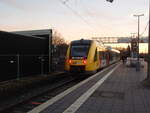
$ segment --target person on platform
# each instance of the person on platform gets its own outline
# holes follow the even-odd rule
[[[122,56],[122,61],[124,65],[125,63],[125,56]]]

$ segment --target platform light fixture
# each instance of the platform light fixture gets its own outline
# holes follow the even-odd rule
[[[139,42],[140,36],[140,17],[145,15],[143,14],[137,14],[139,15],[134,15],[132,16],[138,17],[138,34],[137,41],[138,45],[137,56],[137,63],[136,70],[139,71],[140,71],[140,65],[139,56],[140,58],[139,53],[139,46],[140,40]]]
[[[150,81],[150,0],[149,1],[149,24],[148,37],[148,63],[147,72],[147,76],[146,80],[149,81]],[[105,0],[112,3],[114,1],[112,0]]]
[[[112,3],[114,1],[112,0],[105,0]]]
[[[147,74],[147,78],[146,78],[149,82],[150,80],[150,0],[149,1],[149,24],[148,37],[148,63]]]

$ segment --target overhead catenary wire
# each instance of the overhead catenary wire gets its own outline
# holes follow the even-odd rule
[[[83,1],[80,1],[80,4],[82,8],[86,13],[86,16],[88,16],[88,18],[94,20],[94,22],[96,22],[96,18],[94,17],[98,17],[92,14],[92,12],[96,13],[90,9],[83,4]],[[102,24],[97,23],[93,25],[97,25],[96,26],[99,30],[99,27],[100,25],[102,29],[103,27],[101,26],[105,26],[107,25],[105,24],[104,24],[100,23]],[[105,46],[103,41],[99,38],[100,39],[97,39],[91,38],[101,43]],[[108,31],[113,29],[110,29],[111,28],[107,26],[107,29],[109,29]]]
[[[98,12],[99,13],[95,12],[95,10],[92,10],[93,9],[86,6],[84,3],[84,1],[80,0],[80,3],[79,3],[83,11],[84,11],[84,13],[90,22],[91,21],[91,22],[96,28],[100,29],[99,26],[101,26],[101,30],[103,28],[102,26],[106,26],[106,24],[104,23],[103,24],[101,23],[100,25],[99,23],[93,23],[93,22],[101,22],[96,20],[96,19],[99,19],[100,20],[102,18],[102,16],[100,18],[98,18],[98,16],[97,15],[101,14],[101,12]],[[68,1],[71,1],[71,0],[68,0]],[[108,28],[108,25],[107,28]],[[73,0],[72,1],[73,1]],[[85,17],[85,16],[84,16]],[[111,29],[112,30],[112,29]]]
[[[59,1],[71,11],[72,11],[72,13],[82,20],[90,29],[95,31],[96,30],[88,21],[75,10],[72,8],[67,4],[69,1],[70,0],[64,0],[66,1],[60,0]],[[103,45],[105,44],[101,41]]]
[[[148,21],[144,30],[140,35],[141,36],[144,34],[148,27],[149,23],[149,21]]]
[[[68,5],[66,1],[67,1],[69,0],[64,1],[60,0],[59,1],[71,11],[72,11],[72,13],[82,20],[90,29],[95,31],[95,28],[82,16],[75,10]]]
[[[66,1],[62,1],[65,3],[69,2],[69,0],[64,0]]]

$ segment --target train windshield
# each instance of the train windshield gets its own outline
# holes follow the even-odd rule
[[[90,46],[88,45],[73,45],[71,48],[71,57],[87,57],[89,49]]]

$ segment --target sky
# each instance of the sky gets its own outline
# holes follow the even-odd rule
[[[102,36],[109,37],[109,36],[116,37],[122,37],[131,36],[131,33],[137,32],[137,18],[132,15],[136,14],[144,14],[144,16],[140,18],[140,29],[141,33],[144,31],[145,27],[148,22],[148,9],[149,4],[148,0],[116,0],[112,3],[106,2],[106,0],[67,0],[66,5],[62,4],[63,0],[0,0],[0,30],[11,31],[31,30],[40,29],[51,29],[51,28],[56,30],[68,41],[84,38],[99,37],[104,37]],[[143,36],[147,36],[147,29]]]

